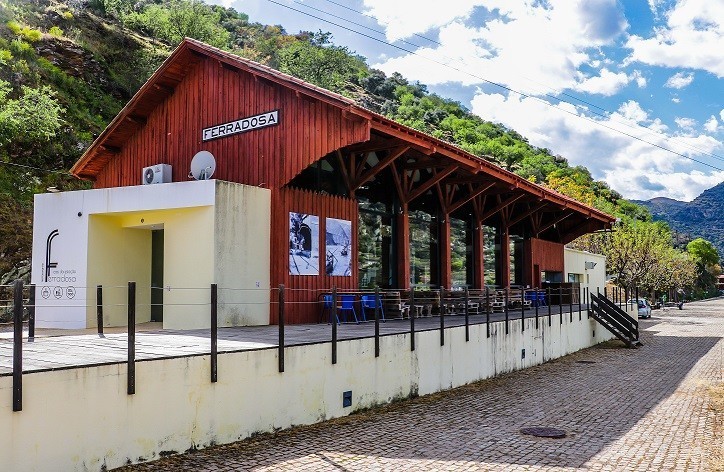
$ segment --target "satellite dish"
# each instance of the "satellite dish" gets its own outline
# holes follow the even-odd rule
[[[191,170],[189,174],[189,178],[193,178],[197,180],[206,180],[210,179],[214,172],[216,167],[216,163],[213,154],[207,151],[199,151],[194,156],[191,162]]]

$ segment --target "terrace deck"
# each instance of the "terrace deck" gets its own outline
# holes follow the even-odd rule
[[[23,372],[27,373],[76,368],[85,366],[124,363],[127,359],[127,333],[108,333],[102,338],[96,334],[66,335],[43,335],[44,329],[36,329],[36,336],[33,342],[23,341]],[[210,353],[210,330],[154,330],[136,332],[136,361],[203,355]],[[218,353],[277,348],[278,344],[278,325],[218,328]],[[332,334],[331,324],[316,324],[286,325],[285,330],[285,346],[331,342]],[[374,338],[374,321],[358,323],[344,323],[338,326],[338,340]],[[0,376],[12,375],[13,347],[12,332],[0,333]],[[380,336],[410,332],[410,319],[391,319],[380,323]],[[415,331],[440,330],[439,316],[415,318]],[[445,328],[465,325],[465,317],[462,315],[445,315]],[[552,309],[553,323],[560,323],[559,312],[570,314],[569,305],[554,305]],[[486,322],[486,314],[470,314],[469,324],[482,324]],[[490,313],[490,324],[504,322],[505,313]],[[539,307],[541,323],[547,322],[548,306]],[[509,312],[509,320],[520,319],[522,314],[520,308]],[[524,314],[526,319],[535,317],[535,309],[527,309]],[[578,316],[580,306],[572,305],[572,316]],[[586,306],[581,306],[582,316],[586,316]],[[49,333],[58,333],[55,329]]]

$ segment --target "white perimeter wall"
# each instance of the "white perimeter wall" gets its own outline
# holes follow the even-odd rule
[[[278,373],[277,349],[219,354],[218,383],[210,383],[209,355],[136,363],[136,395],[126,395],[126,364],[119,364],[24,375],[23,412],[12,412],[12,377],[0,377],[0,456],[3,470],[21,471],[40,470],[98,470],[158,458],[160,453],[231,442],[251,435],[351,414],[355,410],[414,395],[425,395],[547,361],[612,338],[609,333],[584,314],[580,322],[576,312],[571,323],[566,313],[561,326],[558,315],[553,315],[550,328],[544,315],[537,330],[534,319],[525,319],[525,331],[521,333],[521,320],[510,321],[510,334],[504,335],[504,323],[491,324],[491,337],[487,339],[485,324],[470,326],[470,342],[465,342],[464,327],[447,328],[445,346],[440,346],[439,330],[416,333],[416,351],[411,352],[409,333],[381,337],[381,357],[374,358],[374,338],[339,342],[337,364],[332,366],[330,343],[286,348],[286,372]],[[342,408],[342,392],[352,390],[353,407]]]

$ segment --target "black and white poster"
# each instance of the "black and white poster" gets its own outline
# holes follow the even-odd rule
[[[332,218],[326,218],[326,252],[325,271],[326,275],[335,276],[351,276],[351,229],[352,231],[351,221]]]
[[[319,217],[315,215],[311,215],[302,213],[289,212],[289,262],[291,275],[319,275]]]

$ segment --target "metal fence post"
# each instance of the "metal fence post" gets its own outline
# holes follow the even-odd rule
[[[508,287],[505,287],[504,292],[504,301],[505,307],[504,305],[505,323],[505,335],[509,334],[509,294]]]
[[[211,370],[210,379],[212,383],[217,382],[218,378],[218,357],[218,314],[217,310],[218,306],[218,291],[217,284],[211,284],[210,289],[210,300],[211,344]]]
[[[490,296],[489,287],[485,286],[486,298],[486,338],[490,338],[491,333],[490,332]]]
[[[22,411],[22,336],[23,322],[22,318],[23,308],[23,282],[17,279],[14,284],[13,309],[13,411]]]
[[[578,291],[578,296],[579,294],[578,301],[578,307],[579,321],[583,320],[582,319],[582,310],[583,290],[582,288],[579,284]]]
[[[445,309],[441,309],[440,313],[440,345],[444,347],[445,339],[445,335],[444,331],[445,327]],[[444,306],[444,288],[440,288],[440,292],[441,308]]]
[[[285,360],[284,356],[285,346],[285,295],[285,288],[284,284],[279,284],[278,301],[278,317],[279,331],[278,354],[278,362],[279,360],[278,370],[281,374],[285,369]]]
[[[32,284],[28,286],[29,290],[29,299],[27,308],[28,312],[28,342],[34,342],[35,326],[36,298],[36,285]]]
[[[380,323],[379,325],[381,299],[380,296],[379,286],[375,286],[375,309],[374,313],[375,319],[375,357],[379,357],[380,353]]]
[[[414,286],[411,286],[410,289],[410,297],[409,295],[410,305],[408,315],[410,319],[410,324],[411,346],[411,351],[415,351],[415,331],[414,300]]]
[[[103,311],[103,294],[102,285],[97,285],[96,289],[97,303],[96,302],[97,308],[97,330],[99,337],[104,337],[104,323],[103,316],[104,318]]]
[[[337,289],[335,285],[332,294],[333,313],[332,326],[332,363],[333,365],[337,363],[337,302]]]
[[[466,342],[469,342],[469,291],[468,287],[465,287],[465,291],[464,300],[465,306],[464,310],[465,318],[465,336]]]
[[[536,286],[534,289],[535,298],[534,296],[535,308],[535,323],[536,329],[539,329],[539,301],[540,303],[539,296],[539,290]]]
[[[128,302],[127,313],[128,317],[127,321],[128,325],[128,334],[127,385],[127,395],[135,394],[135,318],[136,290],[136,282],[128,282]]]
[[[521,331],[525,331],[525,302],[524,304],[525,298],[525,289],[521,289]]]
[[[562,310],[563,302],[562,297],[563,293],[563,289],[561,285],[558,290],[559,294],[559,313],[560,323],[562,326],[563,322]]]

